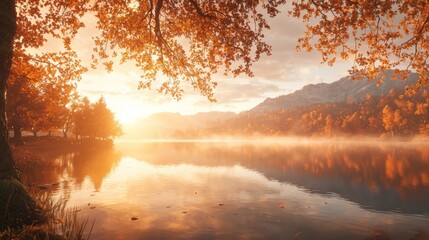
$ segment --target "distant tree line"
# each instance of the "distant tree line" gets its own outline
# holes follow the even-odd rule
[[[392,136],[429,135],[429,93],[427,89],[418,94],[411,96],[407,96],[396,90],[392,90],[389,95],[378,97],[367,97],[366,101],[355,102],[351,101],[347,102],[318,104],[302,108],[298,108],[289,110],[280,110],[258,115],[249,114],[249,115],[244,114],[226,124],[227,128],[226,131],[243,134],[253,134],[257,133],[271,135],[292,135],[323,136],[346,135],[350,134],[357,135],[371,135],[379,136],[383,135]]]
[[[365,101],[351,101],[336,103],[326,103],[285,110],[281,109],[261,114],[250,112],[244,112],[235,117],[206,129],[197,129],[177,130],[172,137],[181,138],[194,138],[218,135],[235,135],[246,136],[257,135],[280,136],[294,135],[301,136],[320,136],[359,135],[384,136],[429,136],[429,90],[425,89],[415,94],[410,96],[399,90],[392,90],[386,96],[373,97],[367,96]]]
[[[121,134],[121,128],[118,122],[115,120],[114,115],[107,107],[106,103],[102,97],[96,103],[90,103],[88,99],[79,97],[76,90],[76,81],[80,79],[79,75],[85,69],[71,67],[76,64],[66,52],[56,56],[57,62],[50,62],[49,67],[37,65],[24,57],[15,59],[11,71],[11,75],[8,81],[8,89],[6,110],[9,130],[13,130],[13,139],[16,145],[23,144],[22,131],[33,132],[33,136],[37,137],[39,132],[62,132],[63,137],[67,137],[70,132],[79,137],[86,138],[107,138],[117,136]]]

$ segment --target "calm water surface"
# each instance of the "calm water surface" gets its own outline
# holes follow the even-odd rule
[[[36,170],[24,174],[27,181],[35,185],[62,182],[49,190],[56,196],[67,196],[68,205],[78,207],[80,215],[96,219],[91,239],[429,239],[429,146],[425,144],[367,144],[357,143],[343,144],[335,143],[275,144],[204,142],[169,143],[155,142],[138,143],[117,143],[113,150],[88,150],[60,156],[55,160],[52,168]],[[133,222],[132,217],[139,218]]]

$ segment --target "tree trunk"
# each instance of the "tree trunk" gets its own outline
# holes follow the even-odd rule
[[[19,146],[24,144],[22,136],[21,127],[20,128],[19,124],[13,124],[14,137],[14,141],[15,145]]]
[[[0,188],[2,191],[0,195],[0,215],[2,219],[0,221],[0,230],[14,228],[22,228],[23,225],[33,225],[47,221],[43,215],[37,204],[29,195],[27,191],[20,182],[20,178],[8,141],[8,134],[6,112],[6,97],[7,81],[9,77],[12,62],[13,48],[13,42],[17,26],[16,7],[15,0],[0,0]]]
[[[6,113],[6,89],[12,61],[13,49],[13,42],[16,30],[16,17],[15,0],[1,0],[0,3],[0,153],[0,179],[19,179],[20,178],[17,170],[15,164],[8,141],[8,135]]]

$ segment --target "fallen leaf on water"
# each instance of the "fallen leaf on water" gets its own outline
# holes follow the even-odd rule
[[[186,211],[181,212],[185,214],[188,212]]]
[[[281,204],[280,203],[279,208],[284,208],[284,206],[285,205]]]
[[[217,204],[220,206],[224,206],[224,204],[222,203]]]
[[[131,217],[131,221],[132,219],[134,221],[140,219],[137,217]]]
[[[166,208],[170,208],[172,206],[166,206]]]
[[[95,206],[91,206],[90,209],[95,209],[96,207]]]

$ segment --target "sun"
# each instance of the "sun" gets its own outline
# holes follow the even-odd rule
[[[115,112],[115,117],[122,125],[126,124],[131,123],[142,117],[138,112],[134,111],[130,111],[126,109],[125,109],[121,111],[119,110]]]
[[[133,101],[129,99],[125,98],[121,98],[115,97],[117,98],[112,98],[110,104],[109,103],[110,108],[114,114],[117,121],[122,125],[123,125],[135,122],[140,119],[142,119],[156,112],[157,107],[150,104],[143,104],[138,101]]]

